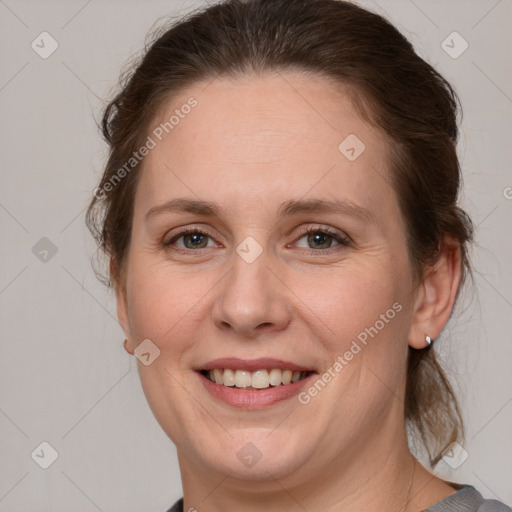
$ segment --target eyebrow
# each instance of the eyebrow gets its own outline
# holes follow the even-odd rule
[[[365,222],[372,223],[376,223],[376,218],[369,210],[363,207],[346,200],[333,200],[311,199],[309,200],[290,200],[281,204],[278,211],[278,217],[282,218],[303,213],[333,213],[356,218]],[[220,217],[221,209],[217,204],[208,201],[182,198],[177,198],[150,209],[145,216],[147,220],[155,216],[165,213],[189,213],[211,217],[215,216]]]

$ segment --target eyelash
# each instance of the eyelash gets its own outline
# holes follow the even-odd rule
[[[186,228],[175,234],[169,241],[164,241],[162,245],[165,248],[181,254],[189,254],[192,252],[199,252],[207,248],[195,249],[184,249],[173,247],[172,244],[173,244],[182,237],[188,234],[194,234],[205,235],[212,239],[214,238],[206,231],[195,228]],[[308,227],[299,231],[297,240],[311,233],[319,233],[326,234],[333,237],[334,240],[344,247],[348,247],[352,245],[350,239],[346,236],[342,236],[338,233],[328,228]],[[316,256],[321,255],[328,255],[334,252],[338,252],[336,246],[326,249],[304,249],[305,253]]]

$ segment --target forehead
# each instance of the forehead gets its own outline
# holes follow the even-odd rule
[[[229,204],[233,211],[239,207],[264,209],[292,198],[301,198],[307,194],[348,200],[380,210],[392,206],[395,201],[394,193],[389,184],[388,143],[386,136],[361,118],[353,107],[348,91],[321,76],[306,76],[297,72],[285,72],[259,76],[246,76],[242,78],[218,78],[189,87],[164,105],[150,127],[149,134],[156,145],[144,159],[142,174],[137,193],[136,209],[141,202],[148,208],[177,197],[194,197]]]

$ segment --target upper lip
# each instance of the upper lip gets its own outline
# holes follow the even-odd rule
[[[202,370],[225,369],[225,368],[237,370],[255,371],[263,369],[271,369],[275,368],[282,369],[288,369],[294,371],[316,371],[310,367],[282,360],[272,358],[242,359],[231,357],[227,358],[220,358],[209,361],[196,368],[197,371]]]

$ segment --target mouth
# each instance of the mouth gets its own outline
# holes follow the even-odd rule
[[[250,360],[245,360],[237,358],[223,358],[205,363],[195,369],[205,390],[214,401],[238,408],[254,410],[268,408],[297,395],[303,388],[312,382],[314,375],[319,375],[316,370],[281,360],[265,358]]]
[[[215,368],[211,370],[204,369],[199,372],[209,381],[218,385],[248,391],[259,391],[282,386],[288,386],[305,379],[314,372],[275,368],[263,369],[252,371],[237,369],[219,368]]]

